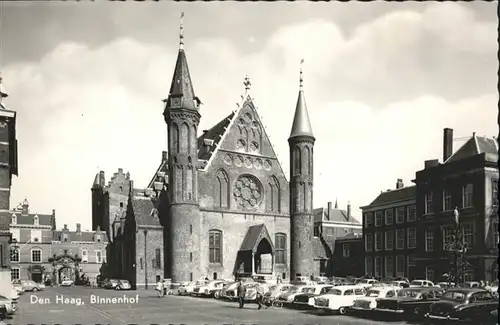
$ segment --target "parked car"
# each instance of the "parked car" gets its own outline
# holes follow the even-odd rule
[[[259,286],[263,295],[265,295],[265,293],[269,291],[269,285],[265,283],[255,283],[253,284],[248,284],[246,287],[246,291],[244,299],[247,302],[255,302],[257,298],[257,290],[259,290]]]
[[[131,286],[128,280],[119,280],[118,284],[115,286],[115,290],[130,290],[131,288]]]
[[[487,290],[476,288],[454,288],[445,292],[440,300],[431,305],[429,312],[426,316],[428,319],[435,320],[473,321],[478,322],[489,321],[493,311],[498,310],[499,306],[498,300]]]
[[[328,277],[324,276],[317,276],[319,277],[315,277],[314,280],[317,284],[325,284],[329,282]]]
[[[410,282],[410,287],[433,287],[435,286],[434,283],[428,280],[414,280]]]
[[[34,292],[40,291],[43,290],[39,285],[39,284],[32,280],[21,280],[23,291]]]
[[[109,289],[115,289],[115,288],[119,283],[120,280],[116,279],[108,279],[105,284],[104,288]]]
[[[409,287],[409,283],[405,281],[391,281],[387,283],[389,284],[389,285],[398,287],[403,288],[407,288]]]
[[[60,285],[61,286],[73,286],[74,284],[74,282],[73,281],[69,279],[66,279],[62,281]]]
[[[236,291],[239,284],[239,282],[232,282],[230,283],[226,283],[223,287],[220,293],[220,298],[233,300],[231,299],[236,299]]]
[[[366,292],[364,288],[356,285],[352,286],[353,285],[349,285],[331,288],[326,294],[318,296],[314,300],[314,307],[321,309],[328,312],[337,312],[342,315],[346,313],[348,308],[352,307],[355,300],[365,295]]]
[[[5,307],[5,313],[8,315],[14,315],[17,310],[17,306],[18,304],[17,299],[10,299],[4,296],[0,295],[0,305],[4,305]]]
[[[498,297],[498,280],[496,280],[492,282],[489,289],[492,293],[493,295]]]
[[[361,297],[355,300],[352,309],[357,311],[364,312],[373,311],[377,306],[377,301],[382,298],[391,298],[395,297],[399,290],[402,289],[398,286],[381,286],[377,287],[373,287],[368,289],[364,297]]]
[[[23,286],[21,280],[13,280],[12,283],[13,289],[19,294],[17,295],[22,295],[24,292]]]
[[[310,293],[315,291],[314,287],[310,285],[296,285],[291,287],[289,291],[284,294],[280,295],[278,299],[284,303],[291,304],[294,300],[296,295],[303,293]]]
[[[453,282],[439,282],[436,284],[435,285],[440,287],[446,290],[450,288],[452,288],[456,286],[457,285]]]
[[[479,282],[475,281],[470,281],[468,282],[467,282],[460,284],[460,287],[465,288],[481,288],[481,284]]]
[[[200,286],[196,286],[194,289],[192,294],[198,296],[203,296],[208,297],[213,296],[214,292],[219,288],[222,288],[224,281],[220,280],[212,280]]]
[[[270,287],[268,292],[263,296],[270,301],[274,301],[275,299],[281,295],[285,294],[294,286],[290,284],[284,284],[283,283]]]
[[[395,297],[389,298],[382,298],[377,301],[376,311],[380,312],[412,315],[412,317],[423,317],[428,312],[431,305],[435,302],[439,300],[445,289],[434,287],[422,287],[420,288],[406,288],[399,291]]]
[[[374,279],[361,279],[363,280],[360,280],[354,285],[359,286],[365,288],[365,289],[370,287],[378,283],[379,283],[379,281]]]
[[[314,287],[312,291],[307,292],[298,294],[295,297],[293,301],[293,306],[298,307],[313,307],[314,305],[314,297],[324,294],[326,294],[332,287],[333,289],[333,285],[325,284],[319,284]]]

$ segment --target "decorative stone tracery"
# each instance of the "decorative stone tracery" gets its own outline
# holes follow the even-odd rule
[[[258,179],[251,175],[244,175],[239,177],[234,186],[233,195],[238,206],[243,208],[248,209],[256,208],[260,203],[262,199],[262,187]]]

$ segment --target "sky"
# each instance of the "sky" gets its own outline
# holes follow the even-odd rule
[[[13,178],[11,208],[27,197],[31,212],[50,213],[55,208],[58,228],[67,223],[70,228],[81,222],[83,229],[91,229],[91,186],[96,173],[104,169],[107,180],[120,168],[129,171],[136,187],[145,187],[157,169],[167,140],[162,100],[168,96],[178,45],[180,13],[184,11],[185,48],[196,95],[202,100],[200,131],[207,129],[234,110],[244,91],[243,80],[247,73],[252,82],[251,93],[285,173],[289,169],[288,142],[298,92],[300,60],[304,59],[304,91],[316,142],[314,154],[315,171],[314,208],[321,207],[338,199],[339,208],[351,203],[354,216],[360,219],[360,207],[368,204],[382,191],[394,188],[399,177],[408,185],[427,159],[442,159],[442,134],[445,127],[454,128],[455,150],[474,132],[491,137],[498,134],[497,51],[497,18],[495,2],[322,3],[306,2],[249,3],[227,2],[164,2],[145,3],[123,2],[0,2],[0,66],[5,88],[10,96],[4,101],[8,108],[17,111],[17,133],[19,144],[19,176]]]

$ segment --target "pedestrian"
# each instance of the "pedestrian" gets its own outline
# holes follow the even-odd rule
[[[259,311],[262,307],[264,294],[264,288],[261,286],[263,285],[258,284],[256,288],[256,301],[258,305],[258,309]]]
[[[240,309],[244,307],[244,300],[246,292],[246,287],[244,286],[242,281],[240,279],[237,289],[237,293],[238,297],[239,307]]]
[[[156,290],[159,298],[163,297],[163,292],[164,294],[163,288],[163,284],[161,280],[162,279],[158,279],[155,290]]]
[[[280,275],[278,275],[277,278],[277,283],[278,285],[282,283]]]

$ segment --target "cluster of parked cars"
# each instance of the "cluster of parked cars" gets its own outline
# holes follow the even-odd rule
[[[32,280],[13,280],[12,283],[12,292],[10,296],[4,295],[0,295],[0,319],[12,318],[16,314],[18,307],[19,296],[24,294],[26,292],[36,292],[45,290],[45,285],[41,283],[38,283]]]
[[[471,320],[481,324],[487,324],[498,319],[499,302],[497,293],[498,285],[493,284],[488,288],[481,287],[478,282],[468,282],[457,286],[444,282],[436,284],[428,280],[415,280],[399,279],[388,281],[379,281],[375,279],[348,279],[340,278],[308,280],[304,278],[288,283],[280,283],[260,278],[248,278],[240,278],[246,288],[245,302],[254,302],[257,298],[257,289],[259,285],[264,293],[263,301],[269,306],[316,310],[328,313],[343,315],[347,313],[364,317],[369,316],[409,319],[418,319],[430,321],[455,320]],[[237,289],[239,282],[235,281],[213,280],[198,280],[198,281],[182,283],[178,289],[178,294],[232,300],[237,300]]]
[[[123,290],[129,290],[131,289],[131,285],[129,281],[128,280],[118,279],[103,279],[98,283],[98,287],[106,289]]]

